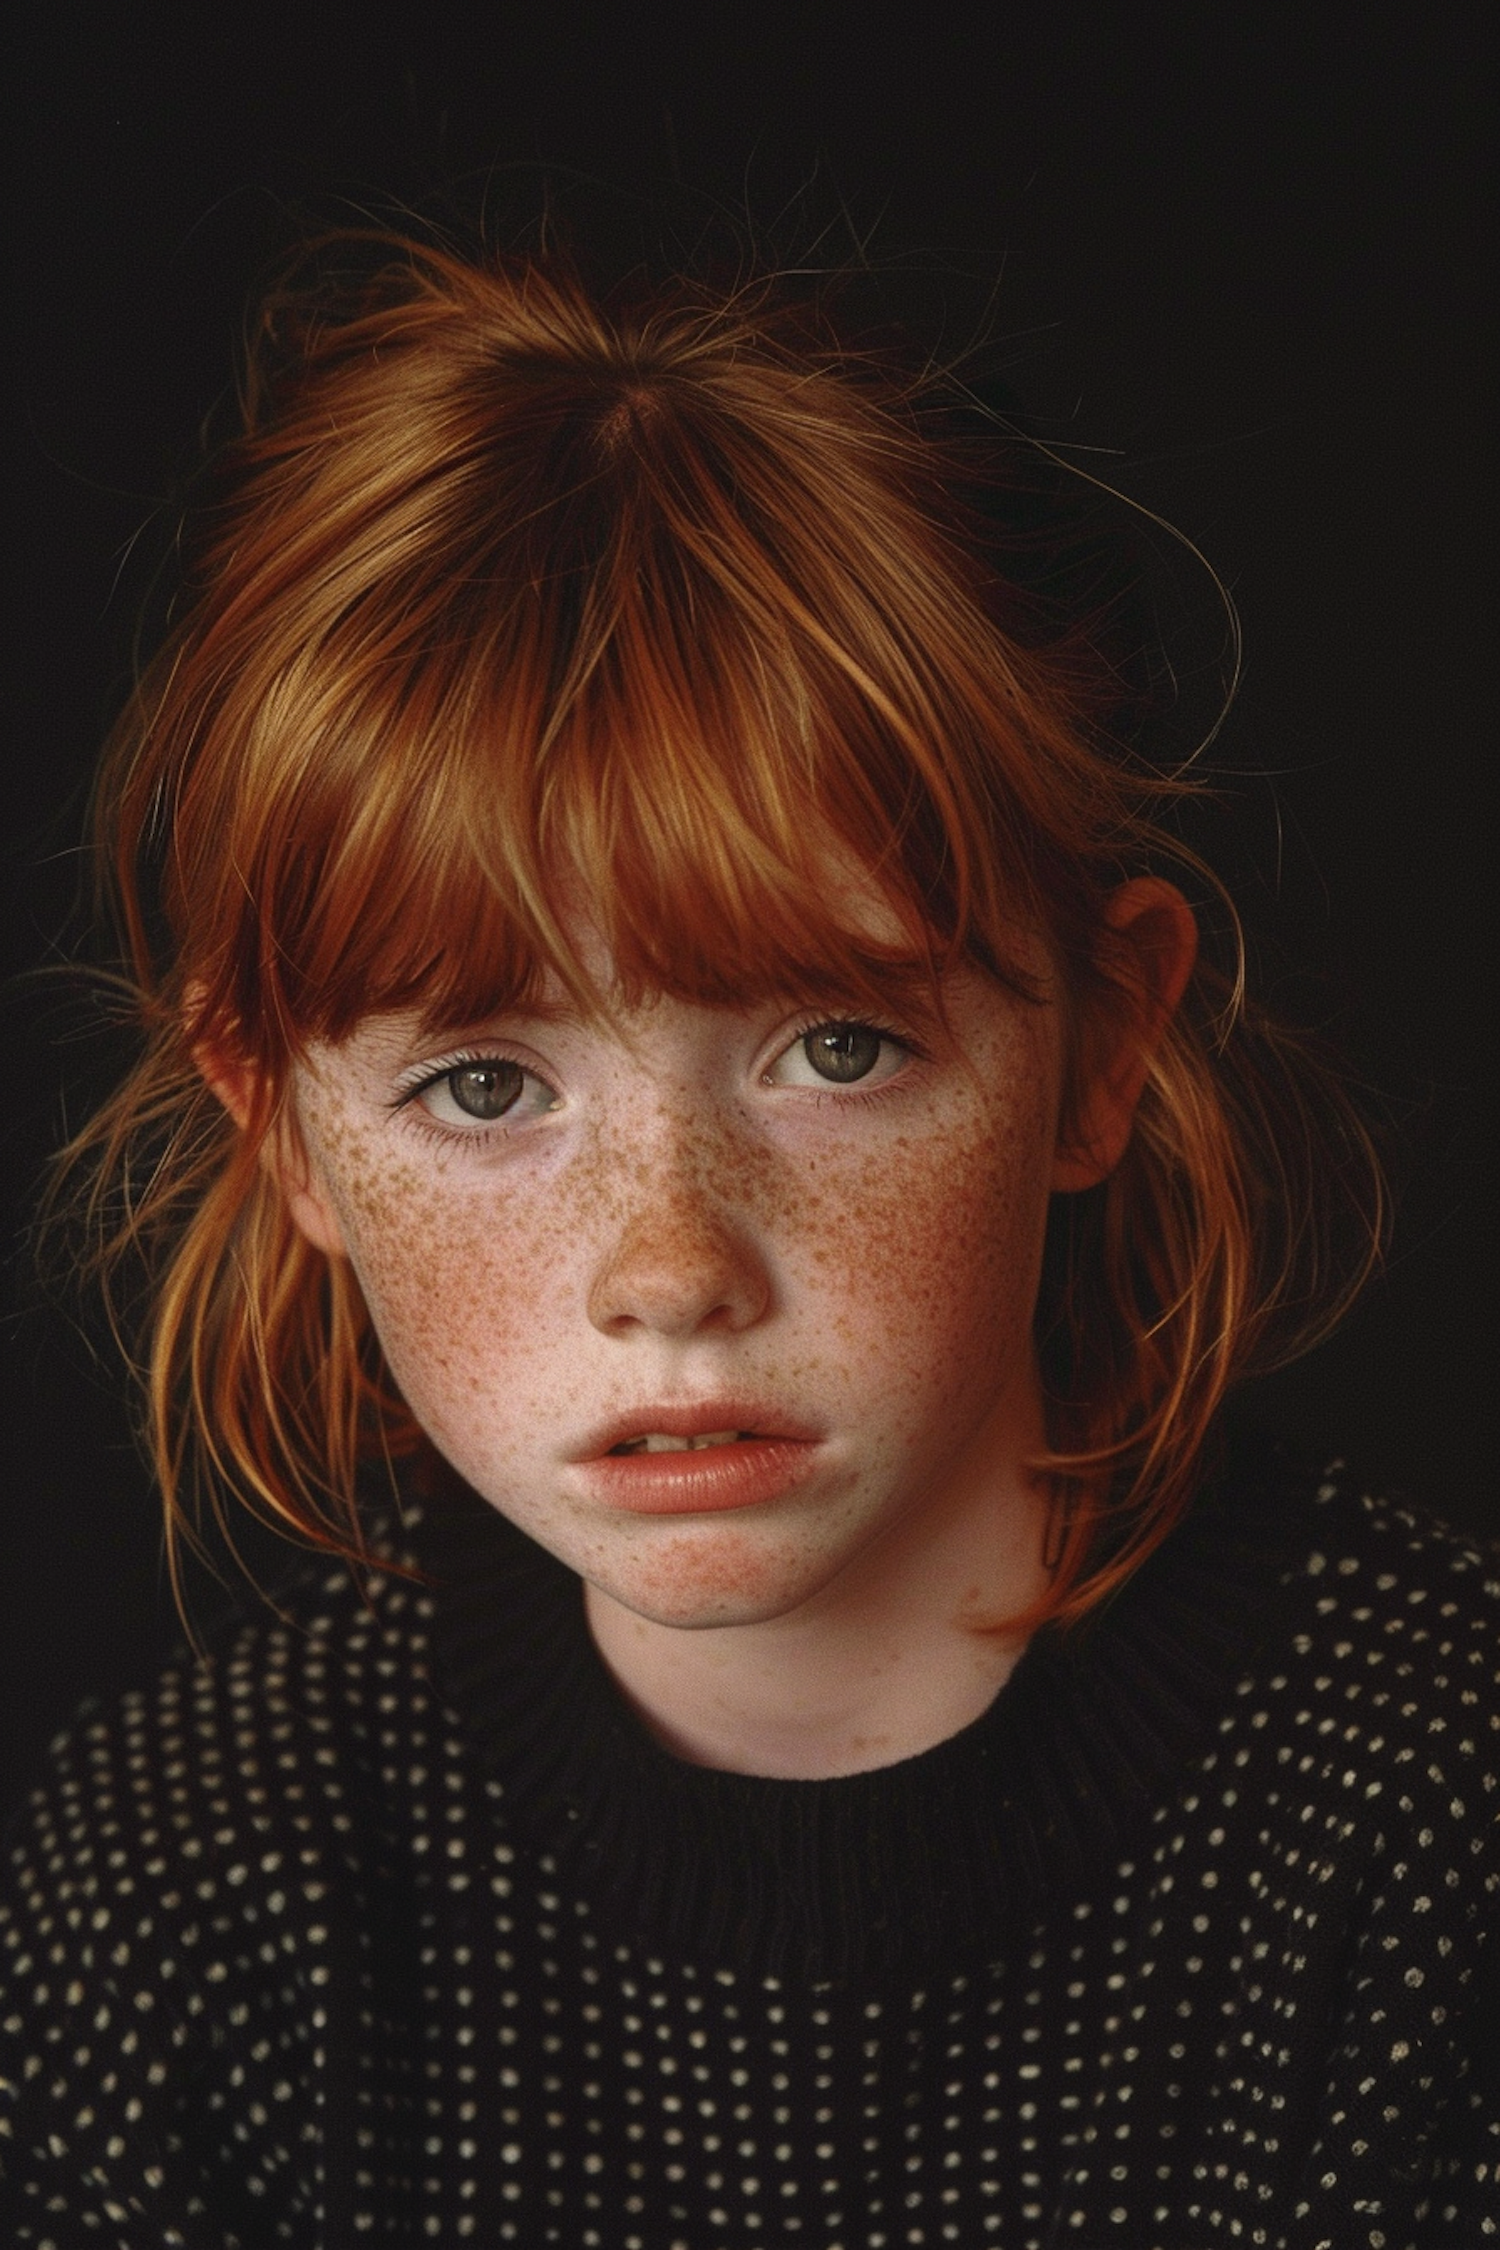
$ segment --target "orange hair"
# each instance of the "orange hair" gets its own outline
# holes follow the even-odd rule
[[[1103,916],[1113,886],[1172,847],[1154,823],[1166,783],[1108,734],[1119,686],[1083,631],[1017,594],[998,538],[1014,441],[956,431],[940,400],[759,287],[718,295],[683,283],[599,296],[558,260],[472,259],[416,241],[348,236],[324,245],[265,303],[252,345],[242,434],[226,449],[180,620],[140,682],[104,762],[97,810],[146,1046],[137,1067],[79,1142],[108,1280],[135,1249],[152,1274],[142,1367],[150,1442],[175,1537],[203,1480],[320,1543],[357,1555],[356,1477],[362,1457],[424,1444],[392,1387],[351,1272],[300,1237],[259,1157],[285,1123],[289,1068],[309,1038],[336,1041],[372,1010],[419,1007],[433,1027],[511,1006],[548,971],[594,1007],[559,902],[586,895],[628,995],[653,988],[718,1002],[793,990],[888,1004],[892,979],[934,982],[962,957],[1031,992],[1009,952],[1018,925],[1042,932],[1059,969],[1074,1051],[1135,1001]],[[1163,1538],[1191,1497],[1209,1424],[1229,1385],[1251,1365],[1321,1334],[1348,1293],[1324,1271],[1316,1220],[1332,1179],[1369,1184],[1369,1145],[1337,1110],[1333,1132],[1285,1043],[1206,967],[1153,1061],[1128,1154],[1104,1186],[1058,1202],[1036,1322],[1050,1404],[1055,1573],[1040,1618],[1080,1616]],[[841,919],[826,875],[830,839],[875,878],[904,935],[885,949]],[[255,1112],[241,1131],[205,1087],[195,1055],[247,1065]]]

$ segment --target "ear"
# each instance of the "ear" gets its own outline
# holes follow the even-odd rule
[[[346,1257],[347,1252],[338,1217],[305,1144],[293,1111],[289,1105],[264,1133],[258,1159],[279,1190],[290,1218],[309,1243],[331,1257]],[[243,1132],[251,1129],[260,1108],[261,1080],[253,1065],[202,1044],[194,1048],[194,1059],[207,1085]]]
[[[1175,886],[1156,878],[1139,878],[1123,884],[1108,900],[1105,917],[1116,978],[1130,998],[1106,1023],[1082,1027],[1077,1093],[1066,1142],[1057,1147],[1052,1184],[1055,1192],[1076,1192],[1096,1185],[1112,1172],[1125,1152],[1150,1062],[1179,1002],[1197,956],[1197,926],[1190,907]]]

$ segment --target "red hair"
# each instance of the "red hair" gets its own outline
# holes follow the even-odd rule
[[[265,302],[252,348],[242,433],[225,453],[180,620],[139,685],[105,758],[97,809],[146,1043],[139,1065],[70,1154],[94,1161],[92,1207],[109,1273],[132,1247],[152,1260],[144,1374],[150,1441],[174,1531],[188,1520],[197,1473],[320,1543],[358,1552],[354,1491],[361,1456],[424,1443],[392,1388],[351,1273],[298,1235],[260,1158],[266,1135],[285,1130],[289,1068],[309,1038],[336,1041],[373,1010],[418,1007],[434,1027],[512,1005],[548,971],[594,1007],[559,902],[586,895],[628,995],[654,988],[718,1002],[795,989],[873,1000],[967,958],[1031,995],[1009,949],[1017,926],[1041,932],[1059,970],[1074,1054],[1137,1002],[1104,918],[1112,887],[1171,848],[1154,823],[1166,783],[1108,736],[1117,684],[1077,623],[1045,622],[996,561],[1007,441],[954,437],[939,400],[760,287],[720,296],[685,284],[600,297],[559,262],[474,260],[418,242],[340,238]],[[1288,1047],[1206,968],[1153,1058],[1128,1154],[1103,1187],[1059,1202],[1036,1322],[1050,1403],[1056,1570],[1041,1616],[1079,1616],[1162,1538],[1190,1499],[1214,1410],[1245,1368],[1322,1332],[1345,1294],[1322,1267],[1315,1218],[1330,1175],[1369,1183],[1369,1144],[1342,1122],[1331,1142]],[[888,948],[841,920],[826,879],[830,838],[874,878],[904,934]],[[258,1093],[243,1131],[207,1092],[195,1056],[231,1056]],[[362,277],[329,287],[329,267],[354,258]]]

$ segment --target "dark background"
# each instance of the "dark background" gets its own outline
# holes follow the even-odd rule
[[[742,215],[783,244],[827,227],[830,256],[870,237],[881,255],[952,279],[924,286],[954,346],[992,281],[998,360],[1054,438],[1199,542],[1235,593],[1249,652],[1238,708],[1215,754],[1223,800],[1207,840],[1229,867],[1262,984],[1334,1037],[1401,1135],[1402,1217],[1388,1274],[1338,1340],[1259,1391],[1253,1408],[1310,1448],[1347,1450],[1374,1477],[1467,1526],[1500,1529],[1493,1479],[1493,1181],[1479,1154],[1494,1081],[1489,867],[1478,783],[1489,746],[1488,423],[1477,370],[1486,55],[1469,12],[1222,6],[1194,10],[923,6],[879,27],[868,7],[411,7],[384,28],[372,11],[83,8],[33,4],[11,134],[11,429],[19,505],[0,791],[5,969],[69,954],[83,778],[124,682],[157,530],[140,535],[225,386],[246,287],[308,209],[327,214],[331,197],[431,200],[446,184],[501,211],[526,197],[536,164],[616,192]],[[11,1781],[83,1695],[147,1673],[174,1632],[149,1490],[132,1453],[120,1384],[36,1297],[24,1249],[11,1260],[1,1335],[7,1444],[0,1641]],[[45,1153],[103,1080],[52,998],[9,987],[0,1155],[13,1235],[24,1225]],[[1198,584],[1182,596],[1190,667],[1213,656],[1211,610]]]

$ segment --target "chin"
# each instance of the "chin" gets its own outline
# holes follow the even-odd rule
[[[810,1558],[769,1557],[742,1534],[727,1540],[722,1533],[707,1541],[678,1532],[648,1559],[627,1570],[584,1571],[596,1590],[650,1623],[686,1630],[763,1624],[796,1610],[822,1590],[835,1569],[810,1565]]]

